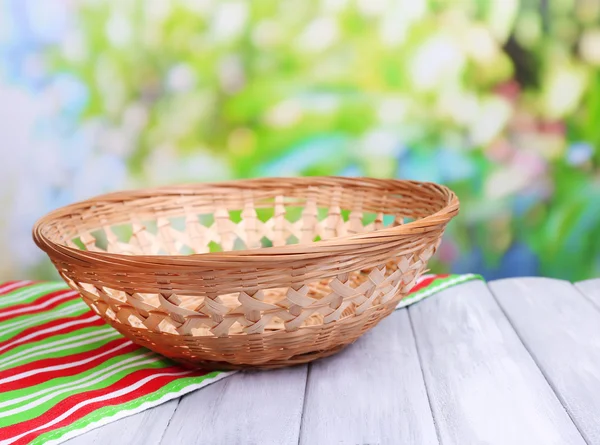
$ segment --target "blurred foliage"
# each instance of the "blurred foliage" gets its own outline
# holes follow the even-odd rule
[[[600,273],[600,124],[600,2],[593,0],[501,0],[452,2],[440,0],[308,0],[301,2],[270,0],[245,1],[181,0],[176,1],[96,0],[76,3],[72,30],[47,52],[52,74],[66,78],[71,93],[68,110],[81,125],[96,125],[96,150],[113,152],[126,162],[133,185],[260,176],[341,174],[408,178],[446,183],[459,193],[462,205],[461,216],[452,225],[432,269],[478,272],[489,277],[539,274],[576,280]]]

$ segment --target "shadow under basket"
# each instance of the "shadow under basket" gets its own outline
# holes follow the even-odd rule
[[[409,181],[362,178],[314,177],[306,178],[273,178],[166,187],[108,194],[58,209],[38,221],[33,232],[35,243],[47,253],[62,277],[99,316],[129,339],[185,365],[212,369],[273,368],[304,363],[338,352],[391,313],[426,268],[427,262],[436,250],[447,223],[458,213],[459,203],[454,193],[442,185]]]

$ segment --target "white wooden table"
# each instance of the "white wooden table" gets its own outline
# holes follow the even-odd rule
[[[121,420],[68,441],[67,445],[112,444],[277,444],[371,444],[458,444],[537,445],[600,444],[600,279],[575,284],[544,278],[520,278],[490,282],[470,282],[444,291],[407,309],[398,310],[348,348],[335,356],[303,366],[275,371],[239,373],[183,397],[137,415]]]

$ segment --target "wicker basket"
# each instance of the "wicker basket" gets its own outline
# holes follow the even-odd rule
[[[390,313],[413,285],[437,247],[447,222],[458,213],[459,204],[456,195],[441,185],[408,181],[359,178],[314,177],[260,179],[113,193],[58,209],[38,221],[33,233],[36,244],[48,254],[62,277],[99,316],[131,340],[186,365],[225,369],[248,367],[270,368],[303,363],[332,354],[352,342]]]

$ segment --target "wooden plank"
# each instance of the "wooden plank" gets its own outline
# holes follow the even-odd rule
[[[156,445],[160,443],[160,440],[178,404],[179,399],[175,399],[156,407],[128,417],[119,420],[88,432],[64,443],[70,445],[94,445],[117,444],[140,445]]]
[[[235,444],[267,444],[281,445],[292,444],[297,445],[298,441],[306,381],[307,365],[284,369],[259,372],[239,373],[221,380],[182,398],[166,430],[161,443],[165,445],[178,444],[224,445]]]
[[[420,303],[409,308],[434,418],[443,444],[486,444],[490,445],[523,444],[585,444],[584,440],[497,304],[486,285],[480,281],[473,281],[441,292]]]
[[[310,365],[300,442],[302,444],[414,444],[425,445],[438,443],[409,320],[406,310],[400,310],[383,320],[377,327],[360,338],[357,342],[335,356],[314,362]]]
[[[569,282],[545,278],[528,278],[503,280],[490,283],[490,287],[517,332],[589,444],[600,444],[600,309],[587,299]]]
[[[600,279],[589,279],[591,280],[582,281],[575,284],[576,287],[591,301],[598,307],[600,308]]]

